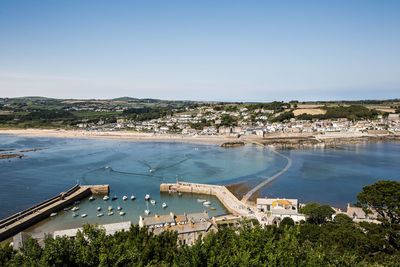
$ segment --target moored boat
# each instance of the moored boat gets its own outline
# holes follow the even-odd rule
[[[110,198],[108,196],[104,196],[103,199],[105,201],[106,201]]]
[[[144,211],[146,215],[149,215],[150,214],[150,210],[147,209]]]
[[[124,195],[122,199],[125,201],[129,198],[128,197]]]
[[[212,207],[210,207],[210,210],[216,210],[216,208]]]
[[[197,202],[201,203],[206,202],[206,199],[197,199]]]
[[[90,196],[89,199],[89,201],[94,201],[96,199],[92,196]]]
[[[97,207],[97,211],[100,211],[101,209],[101,207]]]
[[[152,199],[151,201],[150,201],[152,205],[155,205],[156,203],[156,201]]]
[[[117,208],[118,211],[122,210],[122,209],[119,205]]]
[[[70,210],[75,211],[79,210],[79,207],[74,207]]]
[[[75,200],[74,205],[76,205],[80,203],[80,201],[76,201]]]
[[[162,202],[162,208],[166,208],[167,206],[168,205],[164,202],[163,204]]]
[[[51,212],[50,217],[54,217],[58,215],[57,214],[56,212],[53,213],[52,214]]]
[[[109,211],[112,211],[113,209],[112,205],[111,207],[110,205],[108,208]]]
[[[145,197],[145,201],[148,201],[150,199],[150,195],[148,194],[146,194]]]
[[[66,207],[62,210],[66,211],[71,210],[71,207]]]
[[[108,213],[108,216],[112,216],[113,214],[112,210],[111,212]]]
[[[87,214],[82,214],[81,216],[82,218],[87,217]]]
[[[121,216],[124,216],[125,214],[126,213],[122,211],[118,214]]]
[[[118,199],[117,195],[116,197],[115,195],[112,199],[112,201],[114,201]]]
[[[131,195],[131,200],[135,200],[137,198],[133,195]]]
[[[205,206],[210,206],[211,204],[211,202],[207,201],[202,204]]]
[[[72,216],[75,217],[79,216],[79,214],[77,213],[73,213]]]
[[[100,213],[96,215],[98,216],[96,217],[101,217],[105,214],[102,213]]]

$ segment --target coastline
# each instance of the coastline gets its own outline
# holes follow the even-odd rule
[[[358,144],[367,142],[400,141],[400,133],[396,134],[388,133],[382,134],[338,132],[318,133],[273,133],[264,135],[264,137],[258,136],[242,136],[240,138],[220,135],[216,136],[187,136],[179,134],[166,134],[144,133],[129,131],[107,131],[103,132],[95,131],[76,130],[54,129],[0,129],[0,135],[2,134],[32,137],[78,138],[115,139],[130,141],[147,142],[182,142],[212,144],[221,144],[241,141],[250,143],[254,141],[260,142],[265,145],[269,145],[279,149],[308,149],[317,147],[324,148],[334,148],[338,145],[345,145]]]
[[[0,134],[4,134],[21,136],[32,137],[44,137],[67,138],[85,138],[108,139],[116,139],[130,141],[165,142],[186,142],[195,143],[218,144],[238,139],[236,138],[221,136],[188,136],[169,134],[158,135],[153,133],[143,133],[128,131],[114,131],[100,132],[94,131],[54,129],[33,129],[11,130],[0,129]]]

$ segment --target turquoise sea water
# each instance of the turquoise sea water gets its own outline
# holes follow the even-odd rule
[[[211,145],[184,143],[140,142],[94,139],[34,138],[0,135],[0,149],[24,149],[43,148],[43,150],[25,153],[26,157],[20,159],[0,160],[0,181],[2,189],[0,195],[0,217],[2,218],[29,207],[71,187],[78,182],[82,184],[109,184],[111,191],[110,196],[118,195],[118,201],[104,201],[99,198],[92,202],[87,200],[81,201],[79,213],[89,214],[86,218],[72,218],[71,212],[61,212],[55,217],[44,221],[32,228],[31,231],[49,231],[80,226],[85,222],[101,224],[129,220],[136,222],[146,207],[144,199],[145,194],[150,194],[157,202],[156,206],[149,205],[152,214],[166,214],[172,211],[176,214],[202,212],[205,208],[195,199],[205,198],[211,201],[216,210],[207,210],[211,216],[227,213],[216,198],[205,196],[185,194],[180,198],[176,195],[160,194],[159,185],[164,182],[186,181],[215,184],[228,184],[246,181],[248,185],[255,184],[265,177],[270,176],[282,169],[286,164],[286,160],[260,147],[249,145],[232,149],[220,148],[216,145]],[[372,144],[346,147],[342,150],[290,150],[281,152],[293,159],[292,168],[260,192],[263,196],[297,198],[302,202],[315,201],[342,207],[348,202],[354,202],[362,186],[370,184],[380,179],[400,180],[400,145],[396,143],[378,143]],[[114,209],[114,216],[97,217],[96,207],[101,206],[104,214],[110,204],[115,209],[120,205],[127,214],[121,218]],[[122,202],[122,195],[136,195],[137,200]],[[167,209],[160,208],[163,201],[169,205]],[[155,168],[154,172],[148,171]]]

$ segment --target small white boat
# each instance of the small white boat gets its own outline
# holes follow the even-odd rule
[[[109,211],[112,211],[113,209],[112,205],[111,207],[110,205],[108,208]]]
[[[206,202],[206,199],[197,199],[197,202],[201,203]]]
[[[75,211],[79,210],[79,207],[74,207],[70,210]]]
[[[106,201],[110,198],[108,196],[104,196],[103,199],[105,201]]]
[[[66,207],[62,210],[66,211],[71,210],[71,207]]]
[[[73,213],[72,216],[75,217],[79,216],[79,214],[77,213]]]
[[[109,169],[111,167],[109,166],[105,166],[105,169]]]
[[[133,195],[131,195],[131,200],[135,200],[137,198]]]
[[[146,215],[149,215],[150,214],[150,210],[147,209],[144,211]]]
[[[101,207],[97,207],[97,211],[100,211],[101,209]]]
[[[122,209],[119,205],[117,208],[118,211],[122,210]]]
[[[125,201],[129,198],[127,196],[123,196],[122,200],[123,199]]]
[[[202,204],[205,206],[210,206],[211,204],[211,202],[207,201]]]
[[[155,168],[151,168],[150,170],[149,168],[149,172],[152,173],[156,171],[156,169]]]
[[[92,195],[90,198],[89,196],[89,201],[91,201],[95,200],[95,199]]]
[[[182,196],[182,193],[180,192],[178,192],[178,196]]]
[[[108,213],[108,216],[112,216],[113,214],[112,210],[111,212]]]
[[[163,204],[162,202],[162,208],[166,208],[167,206],[168,205],[164,202]]]
[[[52,214],[51,212],[50,217],[54,217],[58,215],[57,214],[56,212],[53,213]]]
[[[148,201],[150,199],[150,195],[148,194],[146,194],[145,197],[145,201]]]
[[[87,214],[82,214],[81,216],[82,218],[87,217]]]
[[[101,217],[105,214],[102,213],[100,213],[96,215],[98,216],[96,217]]]
[[[156,203],[156,201],[152,199],[151,201],[150,201],[152,205],[155,205]]]
[[[124,216],[125,214],[126,213],[122,211],[118,214],[121,216]]]

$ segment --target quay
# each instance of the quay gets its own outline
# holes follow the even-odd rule
[[[213,195],[217,197],[218,199],[225,207],[229,212],[235,215],[244,216],[250,215],[249,211],[251,210],[247,204],[240,201],[224,186],[193,183],[181,182],[173,184],[164,183],[160,185],[160,192],[177,192],[192,193]]]
[[[86,197],[91,194],[109,194],[109,185],[93,185],[81,186],[77,184],[65,192],[60,193],[60,194],[22,211],[8,217],[0,221],[0,242],[22,231],[40,221],[50,216],[51,213],[59,211],[68,206],[73,204],[76,201]]]

